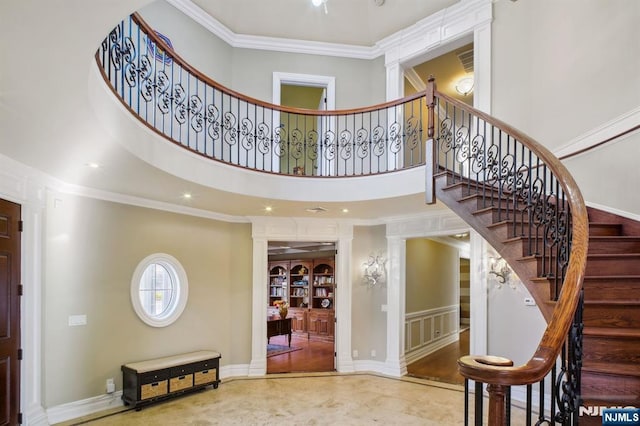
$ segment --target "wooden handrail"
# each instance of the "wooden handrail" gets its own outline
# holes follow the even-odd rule
[[[561,160],[565,160],[579,155],[590,151],[601,146],[627,135],[640,129],[640,123],[626,130],[616,134],[595,144],[565,155],[558,158]]]
[[[576,182],[561,162],[546,148],[519,130],[489,115],[451,97],[431,87],[427,92],[432,91],[435,97],[445,101],[457,108],[479,118],[509,134],[532,151],[543,161],[559,182],[566,195],[572,217],[572,236],[570,258],[561,290],[555,308],[537,348],[531,358],[524,365],[514,366],[488,362],[486,356],[471,355],[463,357],[458,361],[459,371],[465,378],[493,385],[507,386],[531,384],[539,381],[547,375],[555,363],[567,338],[579,301],[586,266],[588,243],[588,219],[586,205]],[[436,85],[431,80],[429,85]]]

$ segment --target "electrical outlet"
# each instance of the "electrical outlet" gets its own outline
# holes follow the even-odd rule
[[[536,304],[533,298],[529,297],[525,297],[524,300],[524,304],[527,306],[535,306]]]
[[[115,392],[115,386],[114,379],[112,378],[110,378],[106,380],[106,392],[109,394]]]
[[[358,350],[353,350],[353,355],[352,353],[353,358],[358,358],[359,354]]]
[[[371,357],[374,358],[376,357],[376,351],[377,350],[373,349],[371,351]]]

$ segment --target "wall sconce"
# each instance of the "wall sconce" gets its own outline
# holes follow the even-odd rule
[[[515,285],[510,282],[510,276],[512,271],[505,260],[501,257],[496,258],[492,257],[490,259],[490,268],[488,273],[495,275],[498,282],[496,285],[497,288],[501,288],[503,284],[508,284],[510,287],[515,289]]]
[[[364,270],[363,279],[366,285],[370,287],[374,287],[379,284],[383,284],[385,280],[385,267],[386,259],[383,258],[382,255],[373,255],[373,254],[369,256],[368,261],[363,263]]]
[[[464,96],[466,96],[473,91],[474,85],[474,78],[472,77],[464,77],[457,82],[455,86],[456,91],[460,94]]]

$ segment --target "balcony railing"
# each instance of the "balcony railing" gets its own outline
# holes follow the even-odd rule
[[[195,69],[173,51],[167,40],[150,28],[138,15],[134,14],[114,28],[101,44],[96,56],[104,77],[127,108],[154,131],[186,149],[214,160],[259,171],[289,175],[316,176],[357,176],[391,172],[425,164],[423,124],[426,117],[424,93],[371,107],[356,110],[318,111],[284,107],[253,99],[226,88]]]

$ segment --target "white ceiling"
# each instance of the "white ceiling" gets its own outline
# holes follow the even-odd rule
[[[83,2],[68,0],[44,1],[38,0],[5,0],[0,3],[0,49],[3,59],[0,70],[0,153],[43,172],[65,183],[68,189],[108,199],[120,199],[151,206],[190,208],[195,212],[231,215],[240,220],[247,216],[263,215],[265,205],[274,205],[273,216],[347,217],[366,220],[420,213],[425,210],[422,194],[383,200],[342,203],[323,203],[329,210],[318,215],[304,210],[317,204],[312,202],[276,201],[224,192],[177,178],[142,161],[120,145],[111,129],[106,129],[93,110],[89,98],[88,75],[95,71],[94,55],[96,48],[115,23],[146,4],[149,0],[95,0]],[[454,2],[450,0],[387,0],[380,8],[370,0],[328,0],[328,14],[309,5],[311,0],[195,0],[199,6],[230,27],[234,32],[368,45],[408,24]],[[195,196],[189,201],[179,198],[183,192],[191,192]],[[96,170],[86,167],[89,162],[98,162],[103,166]],[[349,214],[342,213],[343,208],[349,208]]]
[[[240,34],[254,35],[301,40],[368,46],[373,46],[376,42],[433,14],[457,2],[457,0],[386,0],[381,6],[377,6],[375,0],[327,0],[327,13],[320,7],[313,6],[310,0],[269,0],[265,1],[247,0],[193,0],[194,3],[234,32]]]

